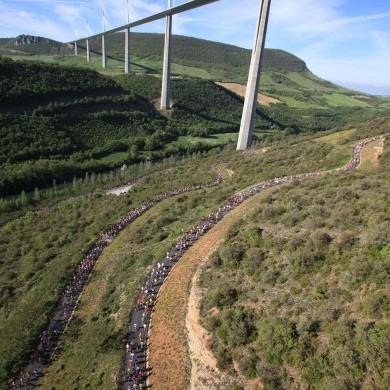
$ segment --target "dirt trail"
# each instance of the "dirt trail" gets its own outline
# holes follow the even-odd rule
[[[216,84],[221,86],[233,92],[242,97],[245,97],[246,90],[246,86],[244,85],[234,83],[216,82]],[[257,100],[260,105],[268,106],[271,104],[277,103],[281,103],[281,101],[276,99],[259,93],[258,95],[258,99]]]
[[[188,308],[186,319],[186,326],[188,334],[188,344],[191,363],[191,369],[190,390],[208,390],[216,388],[222,389],[224,384],[228,383],[229,381],[225,374],[219,371],[217,367],[217,362],[212,352],[208,347],[210,343],[211,338],[207,331],[200,325],[200,306],[204,291],[198,285],[200,275],[204,267],[200,265],[192,280],[192,286],[190,292]],[[208,260],[208,255],[200,261],[203,263]]]
[[[206,352],[203,343],[207,338],[206,332],[202,330],[198,333],[200,326],[197,321],[197,301],[199,297],[195,290],[193,297],[197,296],[196,300],[191,302],[191,307],[195,308],[187,321],[198,324],[189,328],[190,336],[186,327],[187,305],[190,300],[191,282],[199,266],[206,261],[209,253],[213,251],[236,219],[251,211],[257,204],[260,198],[275,189],[271,189],[254,196],[233,210],[209,232],[204,236],[184,255],[171,272],[161,288],[156,304],[151,327],[149,364],[153,371],[148,382],[154,390],[181,389],[191,387],[191,389],[220,389],[229,388],[229,379],[220,374],[215,365],[215,361],[211,352]],[[195,362],[195,368],[191,375],[191,362]],[[187,343],[188,337],[192,340],[191,345]],[[192,361],[188,357],[189,347]],[[203,375],[198,376],[201,370]],[[217,387],[213,387],[213,382]]]

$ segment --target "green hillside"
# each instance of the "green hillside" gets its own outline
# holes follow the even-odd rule
[[[207,143],[194,145],[165,146],[181,135],[207,136],[214,133],[237,132],[241,115],[242,101],[208,81],[180,79],[172,81],[172,95],[176,105],[168,118],[157,111],[151,101],[160,95],[160,80],[153,76],[124,76],[113,79],[87,69],[26,62],[19,62],[3,59],[0,63],[0,87],[3,107],[0,111],[0,130],[2,141],[0,149],[0,162],[2,169],[0,177],[0,194],[5,195],[50,186],[54,179],[59,182],[72,179],[74,175],[82,175],[86,172],[98,172],[125,163],[137,162],[148,155],[158,159],[175,154],[206,150],[210,147]],[[257,123],[262,128],[268,128],[273,121],[259,113]],[[118,152],[126,152],[116,161],[106,157]],[[130,149],[136,149],[138,153],[130,153]]]
[[[184,36],[175,35],[172,38],[172,58],[175,63],[197,68],[209,68],[210,64],[217,69],[227,72],[231,71],[238,74],[241,72],[246,73],[249,66],[251,52],[249,50],[230,45]],[[131,52],[138,58],[161,59],[164,40],[163,34],[141,33],[131,33]],[[21,53],[41,55],[73,54],[74,50],[70,45],[50,40],[49,43],[43,42],[32,45],[14,45],[14,39],[3,39],[0,43],[0,48],[4,50],[9,49],[16,49]],[[294,55],[281,50],[267,49],[264,61],[265,70],[301,72],[307,70],[305,63]],[[107,52],[109,56],[120,59],[124,59],[124,33],[117,33],[106,37]],[[95,38],[90,42],[91,54],[101,55],[101,38]],[[86,48],[84,42],[79,42],[79,55],[85,55]]]

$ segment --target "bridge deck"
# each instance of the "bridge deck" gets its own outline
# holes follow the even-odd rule
[[[176,6],[169,9],[161,12],[128,24],[97,34],[80,39],[69,42],[72,43],[79,42],[86,39],[90,39],[104,35],[112,34],[121,31],[125,30],[127,28],[131,28],[135,27],[155,21],[164,18],[168,15],[174,15],[180,13],[200,7],[221,0],[194,0],[187,3]]]

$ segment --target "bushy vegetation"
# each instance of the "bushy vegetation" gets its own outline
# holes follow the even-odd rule
[[[248,379],[259,378],[267,388],[354,389],[384,389],[390,387],[390,377],[388,372],[389,332],[388,268],[390,259],[387,250],[390,237],[388,188],[390,155],[388,151],[381,156],[379,171],[367,177],[364,173],[331,175],[313,180],[287,185],[277,189],[261,199],[257,208],[245,220],[241,220],[229,231],[226,240],[212,257],[202,279],[202,284],[208,291],[203,301],[203,324],[212,334],[212,347],[221,368],[231,370],[234,362],[238,374]]]
[[[28,213],[25,217],[1,226],[0,293],[0,384],[4,383],[26,360],[76,264],[101,232],[119,217],[151,196],[176,186],[189,185],[210,179],[207,169],[213,159],[201,162],[199,152],[211,148],[203,144],[166,146],[180,135],[204,136],[238,131],[243,100],[208,81],[186,78],[172,79],[173,110],[163,115],[154,108],[160,94],[161,80],[154,76],[122,76],[110,78],[90,70],[32,63],[14,62],[0,57],[0,170],[0,191],[1,195],[20,194],[18,198],[0,201],[1,221],[13,219],[7,214],[11,209],[45,206],[56,197],[73,196],[88,191],[95,191],[120,180],[107,170],[124,163],[138,163],[147,159],[163,159],[172,155],[193,153],[194,163],[161,177],[152,177],[136,186],[129,195],[117,198],[103,196],[98,192],[59,203],[40,214]],[[252,216],[236,225],[229,233],[229,240],[220,247],[204,277],[204,283],[210,287],[204,307],[204,324],[213,334],[213,347],[222,368],[231,369],[233,361],[238,363],[238,371],[247,378],[260,377],[269,388],[290,388],[294,385],[318,388],[388,388],[388,300],[386,290],[389,247],[386,188],[389,153],[381,157],[381,168],[375,176],[354,175],[322,178],[312,182],[284,187],[266,197]],[[77,379],[114,357],[113,374],[119,370],[127,316],[138,280],[132,279],[126,302],[121,304],[120,295],[134,270],[141,279],[145,267],[158,259],[182,231],[237,190],[269,178],[340,166],[348,160],[353,141],[388,130],[388,118],[360,126],[339,142],[333,143],[311,133],[387,115],[385,110],[350,107],[331,108],[320,94],[304,91],[288,72],[296,72],[323,88],[334,88],[330,83],[311,77],[303,61],[282,51],[267,51],[265,66],[274,85],[282,85],[285,96],[312,107],[292,109],[283,103],[259,109],[256,118],[256,128],[285,130],[256,141],[260,153],[249,156],[231,155],[233,176],[218,188],[181,197],[133,230],[131,256],[125,259],[118,255],[99,305],[99,314],[91,320],[72,322],[66,346],[54,370],[63,381],[78,369]],[[174,37],[174,61],[182,65],[220,69],[227,78],[240,77],[247,72],[251,52],[235,47],[182,37]],[[132,52],[160,62],[162,50],[162,35],[133,33]],[[111,55],[123,56],[123,36],[115,35],[108,40]],[[113,384],[103,368],[94,385],[103,382],[110,388]],[[88,372],[75,358],[78,347],[88,363]],[[51,53],[49,48],[37,45],[25,49]],[[89,338],[76,344],[80,328]],[[120,324],[110,322],[118,311],[122,315]],[[69,388],[78,386],[73,379],[66,383]],[[218,316],[208,310],[218,307]],[[95,42],[94,51],[100,51],[99,43]],[[45,196],[42,187],[50,188]]]

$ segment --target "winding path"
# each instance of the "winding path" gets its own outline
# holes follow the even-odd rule
[[[215,180],[210,182],[171,190],[159,195],[155,196],[127,214],[114,224],[103,234],[98,239],[76,267],[74,272],[54,311],[47,327],[40,335],[38,345],[31,356],[29,363],[21,370],[21,375],[11,383],[10,389],[32,389],[36,387],[40,378],[44,375],[45,367],[49,365],[53,354],[59,346],[62,334],[66,331],[68,325],[71,320],[84,288],[90,277],[93,269],[103,251],[110,243],[125,227],[138,218],[155,205],[166,199],[188,192],[215,186],[221,183],[222,177],[216,169],[217,165],[227,162],[227,160],[214,162],[209,169],[215,174]],[[145,177],[145,176],[133,180],[138,181]]]
[[[258,184],[247,190],[241,192],[228,199],[213,213],[208,214],[194,227],[188,232],[183,235],[153,270],[140,290],[135,308],[131,317],[131,328],[126,345],[126,361],[120,377],[115,378],[117,387],[122,383],[124,389],[142,388],[146,386],[148,370],[147,353],[148,334],[151,315],[159,290],[165,279],[176,263],[193,244],[231,211],[246,200],[256,194],[269,188],[286,183],[324,175],[329,172],[315,172],[280,178]],[[47,327],[41,334],[39,344],[32,356],[30,362],[22,371],[22,375],[10,385],[12,389],[32,389],[36,387],[39,379],[44,373],[45,368],[50,362],[53,353],[58,348],[62,335],[66,330],[85,286],[100,255],[120,231],[159,202],[183,193],[215,186],[222,182],[222,175],[217,171],[217,166],[229,160],[222,160],[212,164],[210,169],[216,176],[215,180],[211,182],[172,190],[156,196],[124,216],[96,241],[77,267],[64,293],[59,302]],[[352,160],[344,167],[336,170],[352,171],[360,165],[360,152],[364,145],[377,139],[387,137],[390,133],[382,135],[361,141],[354,149]]]

